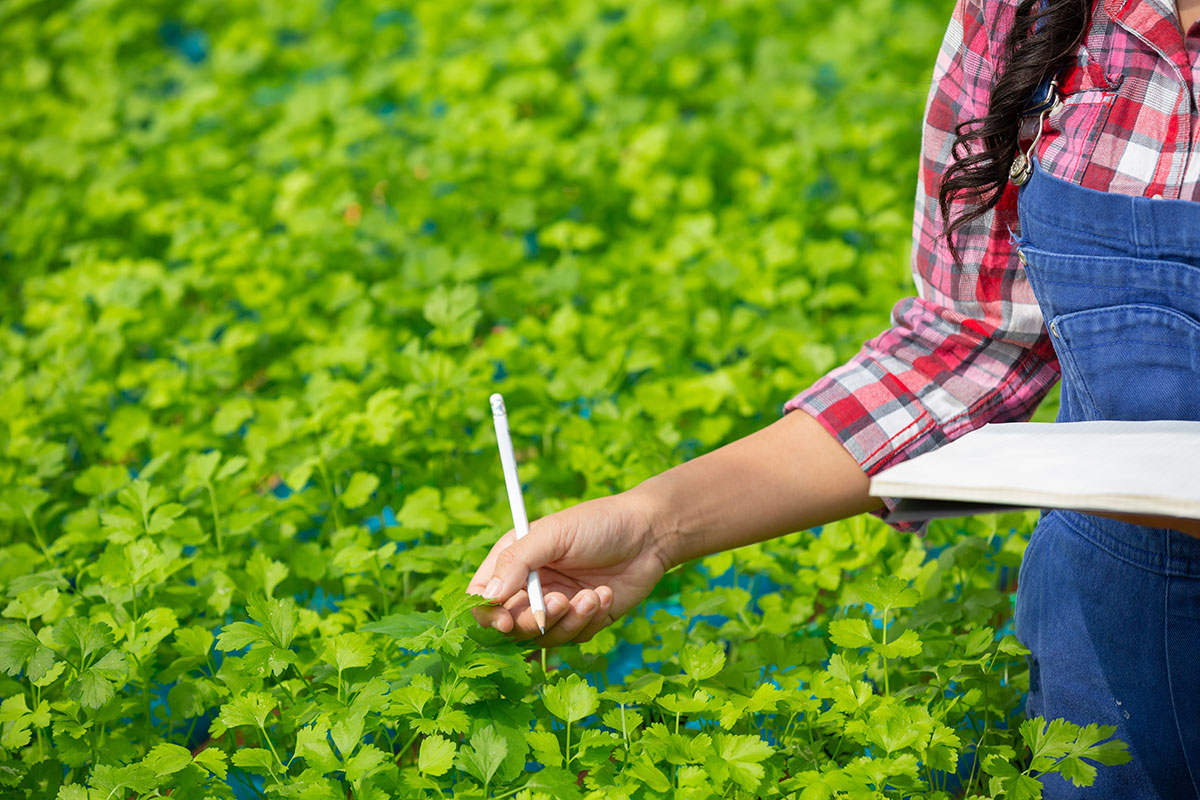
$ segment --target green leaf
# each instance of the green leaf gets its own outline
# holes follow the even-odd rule
[[[434,777],[438,777],[444,774],[453,766],[456,746],[453,742],[439,735],[434,735],[425,738],[421,744],[418,757],[418,770],[423,774]]]
[[[89,787],[94,791],[99,791],[101,797],[117,798],[122,789],[129,789],[136,793],[147,793],[153,790],[158,783],[158,778],[144,765],[137,763],[122,767],[115,767],[101,764],[94,767],[89,780]]]
[[[725,655],[724,648],[716,642],[709,642],[699,647],[688,645],[680,654],[680,663],[686,673],[696,682],[715,676],[725,665]]]
[[[0,497],[0,506],[8,509],[8,517],[12,519],[30,519],[40,507],[50,500],[51,496],[47,491],[26,487],[13,487],[5,491]]]
[[[82,471],[74,480],[73,485],[76,490],[83,494],[94,496],[111,494],[124,487],[130,480],[129,472],[125,467],[118,465],[93,465]]]
[[[994,633],[991,627],[985,626],[970,631],[957,639],[961,642],[963,656],[968,657],[980,654],[989,648],[993,641]]]
[[[147,479],[139,477],[118,493],[117,498],[122,505],[136,513],[144,520],[149,518],[154,508],[165,500],[166,492],[160,487],[153,486]]]
[[[301,492],[307,484],[313,471],[320,462],[317,458],[311,457],[302,461],[290,470],[284,478],[285,484],[294,492]]]
[[[339,768],[339,761],[333,752],[328,742],[329,726],[327,722],[319,719],[312,724],[298,728],[296,732],[296,743],[294,753],[294,758],[302,758],[309,767],[324,775]]]
[[[331,736],[343,760],[348,760],[353,752],[361,742],[364,723],[364,715],[352,714],[335,721],[331,729]]]
[[[351,509],[356,509],[366,504],[379,484],[379,478],[373,474],[359,471],[353,474],[348,485],[343,492],[340,499],[344,507]]]
[[[859,589],[859,593],[863,600],[878,609],[891,610],[913,607],[921,600],[920,592],[916,589],[908,586],[908,582],[895,576],[884,576]]]
[[[248,398],[240,396],[235,396],[219,407],[213,418],[213,431],[217,434],[223,436],[233,433],[239,429],[243,423],[253,415],[253,408]]]
[[[258,643],[270,644],[271,640],[266,630],[261,626],[243,622],[235,622],[226,626],[216,639],[218,649],[227,652],[238,650],[244,647]]]
[[[398,646],[408,650],[421,651],[431,649],[456,655],[460,652],[462,644],[468,636],[464,627],[449,627],[443,611],[390,615],[379,620],[362,626],[360,631],[381,633],[394,637]]]
[[[427,530],[435,534],[444,534],[448,530],[449,520],[441,506],[441,494],[437,489],[430,487],[420,487],[408,495],[396,516],[399,523],[404,527],[423,531]]]
[[[525,737],[537,761],[548,767],[562,767],[563,752],[557,736],[553,732],[542,730],[527,731]]]
[[[373,745],[365,744],[358,751],[345,765],[345,774],[348,781],[357,786],[367,777],[381,770],[389,761],[388,755]]]
[[[276,701],[271,695],[261,692],[249,692],[220,707],[219,717],[222,723],[229,728],[237,727],[243,725],[251,725],[262,728],[267,717],[276,706]]]
[[[543,700],[547,710],[556,717],[567,722],[574,722],[594,713],[598,707],[598,692],[578,675],[572,674],[565,679],[546,686],[543,691]]]
[[[457,762],[462,768],[482,783],[488,785],[498,769],[503,762],[508,750],[507,741],[491,726],[479,728],[472,736],[469,748],[465,747],[458,752]]]
[[[323,659],[339,668],[339,672],[347,669],[366,666],[370,664],[374,654],[374,650],[367,637],[353,632],[340,634],[324,641]]]
[[[874,646],[878,653],[886,658],[909,657],[914,657],[920,654],[922,650],[922,643],[915,631],[910,629],[904,631],[901,635],[885,644],[878,644]]]
[[[582,794],[577,784],[578,779],[576,774],[559,767],[546,766],[542,769],[530,775],[523,787],[527,790],[548,796],[557,800],[577,800]],[[670,786],[668,781],[666,788]]]
[[[985,772],[990,775],[1003,778],[1009,778],[1020,774],[1020,770],[1014,765],[1007,760],[998,756],[992,755],[985,758],[982,765]]]
[[[194,763],[223,780],[225,779],[227,772],[225,753],[215,747],[208,747],[195,755],[193,759]]]
[[[660,697],[657,701],[660,706],[672,714],[696,714],[709,708],[713,699],[707,692],[697,689],[691,697],[684,694],[667,694]]]
[[[49,704],[43,699],[32,712],[27,708],[24,695],[16,694],[4,700],[0,705],[0,723],[4,723],[3,733],[0,737],[0,746],[10,750],[17,750],[29,743],[32,737],[31,729],[46,729],[51,723]]]
[[[124,656],[119,652],[112,649],[77,677],[69,686],[70,696],[86,708],[98,709],[113,698],[117,689],[124,684],[128,669]]]
[[[1070,755],[1065,757],[1056,764],[1053,771],[1057,772],[1064,778],[1068,780],[1076,787],[1083,787],[1090,786],[1094,783],[1096,776],[1096,768],[1076,756]]]
[[[1038,800],[1042,799],[1043,787],[1041,782],[1032,776],[1023,774],[1018,774],[1009,778],[993,778],[989,783],[990,793],[994,796],[1002,795],[1006,800]]]
[[[16,600],[10,602],[3,612],[4,617],[25,619],[27,621],[40,617],[50,611],[58,601],[59,591],[55,588],[44,590],[38,586],[18,593]]]
[[[467,575],[453,575],[444,580],[434,596],[448,620],[455,620],[472,608],[489,603],[482,596],[466,593],[466,587],[469,581]]]
[[[1027,655],[1031,652],[1020,643],[1014,635],[1007,635],[1001,639],[998,645],[998,651],[1004,654],[1018,657]]]
[[[109,645],[112,640],[107,628],[78,617],[67,617],[57,622],[54,628],[53,637],[55,641],[77,652],[81,660],[87,660],[91,654],[100,648]]]
[[[255,594],[248,600],[247,607],[250,617],[264,627],[272,644],[282,649],[287,649],[294,638],[299,621],[299,615],[294,602],[291,598],[277,599]]]
[[[277,769],[275,758],[269,750],[261,748],[250,747],[237,749],[232,756],[232,764],[255,773],[267,775],[272,775],[276,773]]]
[[[603,724],[624,735],[630,734],[640,728],[644,720],[640,713],[628,708],[617,707],[605,712],[602,717]]]
[[[221,467],[214,479],[215,482],[221,482],[241,472],[248,465],[248,460],[242,455],[230,457]]]
[[[478,309],[479,294],[474,286],[456,286],[451,291],[440,285],[429,294],[423,308],[426,319],[436,327],[432,338],[435,342],[449,346],[466,343],[470,339],[481,313]]]
[[[714,738],[714,745],[721,764],[728,769],[732,780],[744,789],[753,790],[763,778],[765,771],[761,764],[775,752],[771,746],[757,737],[719,733]]]
[[[854,618],[847,618],[830,621],[828,629],[830,638],[832,642],[840,647],[856,649],[862,647],[872,647],[876,644],[866,620]]]
[[[282,563],[269,558],[261,551],[256,551],[247,562],[246,567],[247,574],[254,578],[261,584],[263,597],[272,598],[275,588],[289,576],[288,568]]]
[[[53,651],[46,647],[25,623],[7,623],[0,631],[0,670],[9,675],[16,676],[27,664],[30,679],[36,681],[46,674],[54,659]]]
[[[159,777],[163,777],[179,771],[193,762],[191,754],[187,749],[178,745],[167,743],[162,743],[153,747],[143,760],[144,764]]]

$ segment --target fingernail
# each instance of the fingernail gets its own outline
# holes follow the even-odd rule
[[[551,616],[560,614],[565,609],[563,608],[564,600],[557,596],[552,596],[546,600],[547,611]]]
[[[578,607],[579,613],[584,614],[589,614],[594,610],[595,604],[591,597],[585,597],[580,600]]]
[[[495,599],[499,597],[500,592],[502,585],[501,579],[497,578],[493,578],[489,583],[483,592],[483,596],[488,599]]]

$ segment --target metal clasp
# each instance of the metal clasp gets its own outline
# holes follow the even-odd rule
[[[1043,126],[1046,116],[1061,105],[1061,100],[1057,93],[1057,81],[1053,80],[1048,83],[1047,97],[1043,102],[1024,113],[1034,113],[1040,110],[1035,138],[1027,150],[1023,153],[1019,152],[1010,166],[1010,179],[1016,186],[1022,186],[1028,181],[1032,173],[1032,160],[1043,131]]]

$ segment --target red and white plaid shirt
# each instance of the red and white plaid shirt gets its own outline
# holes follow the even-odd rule
[[[857,355],[784,404],[784,413],[803,408],[840,440],[869,474],[935,448],[987,423],[1027,420],[1060,375],[1039,308],[1009,240],[1019,230],[1016,187],[1009,183],[996,209],[955,233],[965,266],[957,269],[941,234],[945,226],[937,202],[939,183],[951,160],[955,124],[985,114],[1007,31],[1011,29],[1018,0],[958,0],[935,66],[925,117],[913,232],[912,268],[919,296],[899,300],[892,310],[892,327],[865,343]],[[1131,195],[1200,201],[1200,23],[1183,35],[1173,0],[1096,0],[1089,28],[1074,65],[1059,78],[1063,104],[1047,116],[1037,150],[1042,168],[1050,174],[1093,189]],[[1037,122],[1032,116],[1022,130],[1022,149],[1032,141]]]

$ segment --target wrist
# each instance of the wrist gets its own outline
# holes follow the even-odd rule
[[[682,537],[677,515],[674,511],[661,476],[653,476],[623,493],[627,500],[632,506],[642,533],[645,549],[653,553],[661,561],[665,572],[683,563],[682,550]]]

